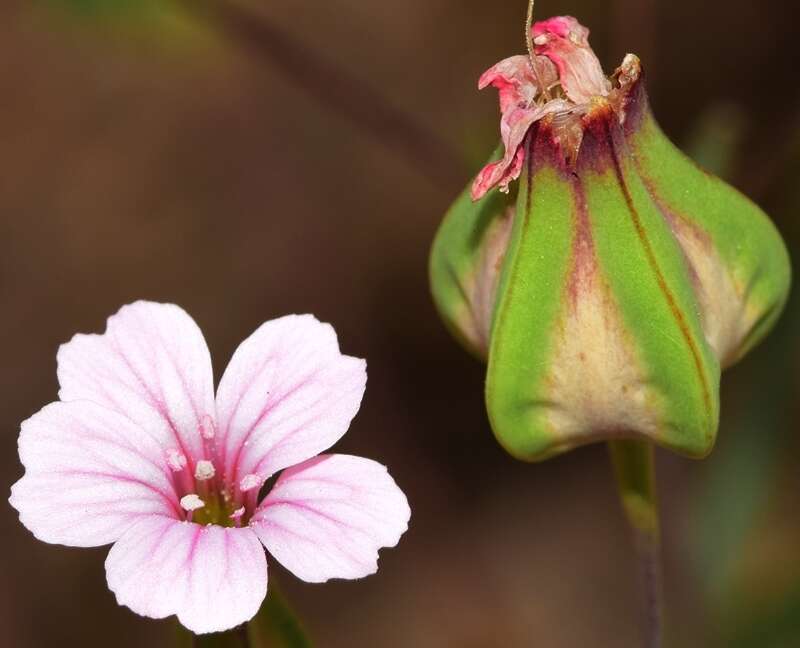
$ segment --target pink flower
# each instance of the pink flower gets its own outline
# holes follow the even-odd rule
[[[58,352],[59,402],[51,403],[22,424],[18,450],[27,473],[12,487],[11,504],[19,511],[21,521],[41,541],[85,547],[113,544],[106,561],[107,580],[119,603],[146,617],[161,618],[174,615],[194,633],[223,631],[251,619],[258,610],[267,592],[267,565],[262,543],[281,564],[306,582],[322,582],[332,578],[359,578],[377,571],[378,548],[396,545],[411,516],[406,498],[382,465],[364,458],[322,453],[343,436],[360,406],[366,382],[365,361],[340,354],[334,329],[309,315],[292,315],[265,323],[236,349],[214,395],[211,359],[201,331],[189,315],[176,305],[139,302],[124,307],[110,319],[103,335],[77,335]],[[258,495],[267,478],[283,470],[262,502]]]
[[[580,145],[580,128],[575,127],[575,120],[588,111],[594,98],[608,96],[611,86],[588,42],[589,30],[572,17],[566,16],[537,22],[532,28],[537,75],[533,69],[530,57],[526,55],[513,56],[500,62],[485,72],[479,80],[479,90],[491,85],[500,90],[501,136],[505,150],[503,158],[486,166],[475,179],[471,191],[473,200],[479,200],[493,187],[498,186],[500,191],[507,192],[509,184],[520,176],[524,158],[523,140],[531,126],[549,115],[560,122],[564,150],[574,154]]]

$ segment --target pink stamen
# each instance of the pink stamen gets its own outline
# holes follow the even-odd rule
[[[211,479],[215,476],[216,472],[215,468],[212,462],[208,460],[201,460],[197,462],[195,469],[195,478],[199,481],[206,481]]]
[[[244,493],[252,490],[255,488],[259,487],[262,481],[262,477],[260,475],[251,473],[244,476],[240,481],[240,490]]]
[[[187,459],[185,455],[175,448],[169,448],[166,450],[167,464],[173,472],[180,472],[187,466]]]
[[[234,522],[234,524],[237,528],[241,526],[241,520],[246,510],[244,506],[242,506],[235,511],[229,516]]]
[[[182,497],[180,501],[181,507],[187,512],[186,517],[187,521],[191,522],[193,511],[203,508],[205,506],[205,502],[195,493],[191,493]]]

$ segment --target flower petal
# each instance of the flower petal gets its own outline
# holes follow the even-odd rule
[[[139,521],[113,546],[106,560],[106,570],[109,588],[115,593],[118,603],[145,617],[162,618],[175,614],[184,626],[198,634],[227,630],[247,621],[255,615],[267,593],[267,566],[263,548],[251,530],[246,528],[226,528],[215,525],[204,526],[161,516],[150,516]]]
[[[538,93],[558,81],[558,75],[554,64],[545,57],[536,57],[537,71],[542,80],[544,88],[538,88],[537,79],[532,69],[530,56],[525,55],[515,55],[501,61],[488,70],[480,77],[478,86],[481,90],[491,85],[498,89],[501,113],[505,113],[516,107],[529,106],[533,104]]]
[[[116,541],[138,516],[154,514],[178,515],[178,499],[160,449],[137,425],[118,413],[88,401],[75,401],[68,403],[57,402],[49,405],[23,423],[19,440],[19,454],[27,473],[12,487],[11,504],[19,511],[21,521],[41,541],[75,546],[98,546]]]
[[[378,548],[395,546],[408,527],[410,511],[406,497],[382,465],[367,459],[344,455],[322,455],[283,472],[251,520],[251,526],[272,555],[284,566],[300,578],[309,582],[322,582],[332,578],[358,578],[377,572]]]
[[[606,96],[611,88],[599,62],[588,42],[589,30],[571,16],[561,16],[538,22],[533,27],[533,32],[536,54],[548,57],[557,67],[561,84],[568,98],[578,104],[587,103],[597,96]]]
[[[526,135],[533,124],[549,114],[570,111],[572,107],[568,102],[560,99],[555,99],[541,106],[535,105],[529,108],[521,108],[513,106],[503,113],[501,120],[501,136],[505,149],[504,157],[500,160],[486,165],[480,172],[473,182],[471,193],[472,199],[476,201],[483,197],[491,188],[498,185],[501,191],[508,192],[508,185],[519,177],[523,165],[524,153],[523,143]]]
[[[334,444],[347,430],[360,405],[366,382],[366,365],[363,360],[341,355],[334,329],[309,315],[292,315],[265,323],[236,350],[220,382],[217,397],[219,432],[227,483],[237,483],[245,475],[256,474],[264,478],[283,468],[314,456]]]
[[[109,318],[106,333],[102,335],[77,335],[68,343],[61,346],[58,355],[58,373],[61,400],[87,399],[102,404],[123,413],[139,424],[161,444],[177,449],[192,460],[200,456],[202,440],[199,432],[204,416],[213,416],[214,410],[212,366],[209,353],[201,331],[188,314],[176,305],[140,301],[121,308],[117,314]]]

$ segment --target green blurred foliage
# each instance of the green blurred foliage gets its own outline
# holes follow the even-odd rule
[[[741,146],[746,124],[746,118],[741,108],[732,104],[720,104],[712,106],[699,116],[687,142],[686,152],[696,162],[717,176],[729,180],[736,161],[736,154]]]
[[[714,645],[736,648],[790,648],[798,645],[800,634],[800,569],[795,556],[780,549],[780,544],[798,546],[800,535],[796,516],[787,517],[797,504],[797,479],[786,480],[786,475],[797,470],[792,458],[795,450],[793,402],[798,391],[797,363],[800,352],[800,300],[793,294],[777,328],[745,363],[752,379],[747,398],[728,408],[731,413],[720,423],[725,435],[708,462],[708,474],[696,498],[689,529],[693,562],[702,588]],[[731,177],[749,153],[744,145],[745,115],[733,105],[714,106],[699,118],[686,147],[695,160],[721,177]],[[780,223],[791,223],[800,203],[800,189],[787,171],[800,169],[800,129],[786,138],[789,161],[767,189],[773,193],[771,215]],[[787,236],[792,258],[800,257],[795,236]],[[739,369],[732,370],[734,380]]]
[[[138,44],[146,44],[165,52],[172,50],[195,53],[203,51],[212,53],[219,45],[219,39],[203,10],[200,0],[195,5],[177,0],[39,0],[40,6],[49,8],[51,13],[62,18],[66,26],[72,26],[88,36],[93,33],[99,38],[116,38],[121,41],[131,39]]]
[[[146,15],[160,12],[167,8],[172,8],[171,0],[41,0],[45,3],[52,5],[59,9],[70,11],[82,16],[103,17],[111,16],[129,18],[138,15]]]
[[[797,648],[800,636],[800,584],[775,600],[754,609],[752,605],[744,606],[737,617],[730,618],[732,630],[725,645],[731,648]],[[737,623],[736,618],[744,620]]]

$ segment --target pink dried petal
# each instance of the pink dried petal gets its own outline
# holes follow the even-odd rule
[[[272,555],[299,578],[309,582],[323,582],[332,578],[359,578],[377,572],[378,548],[395,546],[408,526],[410,510],[405,496],[383,466],[371,460],[344,455],[323,455],[283,472],[251,521],[251,526]]]
[[[334,329],[310,315],[292,315],[267,322],[240,345],[222,377],[217,394],[218,431],[226,482],[232,484],[249,474],[268,476],[279,470],[310,458],[328,448],[342,437],[359,408],[366,384],[366,362],[341,354]]]
[[[77,335],[68,343],[61,346],[58,353],[59,397],[65,401],[80,399],[91,400],[124,414],[137,423],[165,448],[172,447],[191,459],[202,458],[202,439],[199,433],[207,414],[214,413],[213,379],[210,355],[201,331],[189,315],[178,306],[140,301],[123,307],[108,320],[106,333],[101,335]]]
[[[501,61],[488,70],[480,77],[478,87],[481,90],[491,85],[499,90],[500,109],[503,113],[517,107],[530,107],[533,103],[539,90],[536,77],[532,72],[530,57],[523,55],[516,55]],[[545,89],[558,80],[556,68],[550,60],[544,57],[537,57],[537,69]]]
[[[161,516],[149,516],[141,519],[125,533],[110,551],[105,564],[109,588],[114,592],[119,603],[146,617],[162,618],[175,614],[184,626],[198,634],[226,630],[252,619],[267,594],[267,564],[263,549],[255,534],[249,528],[226,528],[215,525],[204,526]]]
[[[562,88],[569,99],[577,104],[587,103],[594,97],[607,95],[610,90],[610,85],[597,58],[588,43],[589,30],[572,17],[565,16],[537,22],[533,27],[535,54],[548,57],[557,67]]]
[[[495,186],[507,193],[509,183],[519,178],[524,160],[524,152],[521,147],[527,132],[534,123],[551,113],[560,118],[585,112],[586,106],[594,97],[607,95],[611,87],[603,72],[599,62],[588,44],[589,31],[571,17],[559,17],[537,23],[532,28],[535,50],[534,62],[543,87],[539,89],[529,56],[518,55],[504,59],[483,74],[479,82],[480,89],[492,85],[499,90],[501,113],[501,137],[505,150],[503,158],[486,166],[474,180],[471,192],[473,200],[478,200]],[[560,135],[566,160],[574,159],[583,135],[576,131],[576,121],[566,120],[567,126]],[[550,90],[560,83],[566,98],[551,99]]]
[[[159,445],[149,438],[140,427],[124,416],[89,401],[50,404],[23,423],[19,441],[20,458],[26,469],[25,475],[12,488],[11,503],[19,512],[22,523],[42,541],[73,546],[99,546],[116,541],[139,517],[154,514],[179,517],[178,497],[173,488],[171,474]]]
[[[504,157],[500,160],[489,164],[480,172],[473,183],[471,194],[473,200],[478,200],[482,197],[494,186],[499,186],[501,191],[508,191],[508,184],[519,177],[522,167],[524,156],[523,141],[532,124],[551,113],[570,110],[572,106],[569,102],[562,100],[553,100],[542,106],[535,106],[528,109],[516,108],[504,114],[501,120],[501,135],[505,150]]]

